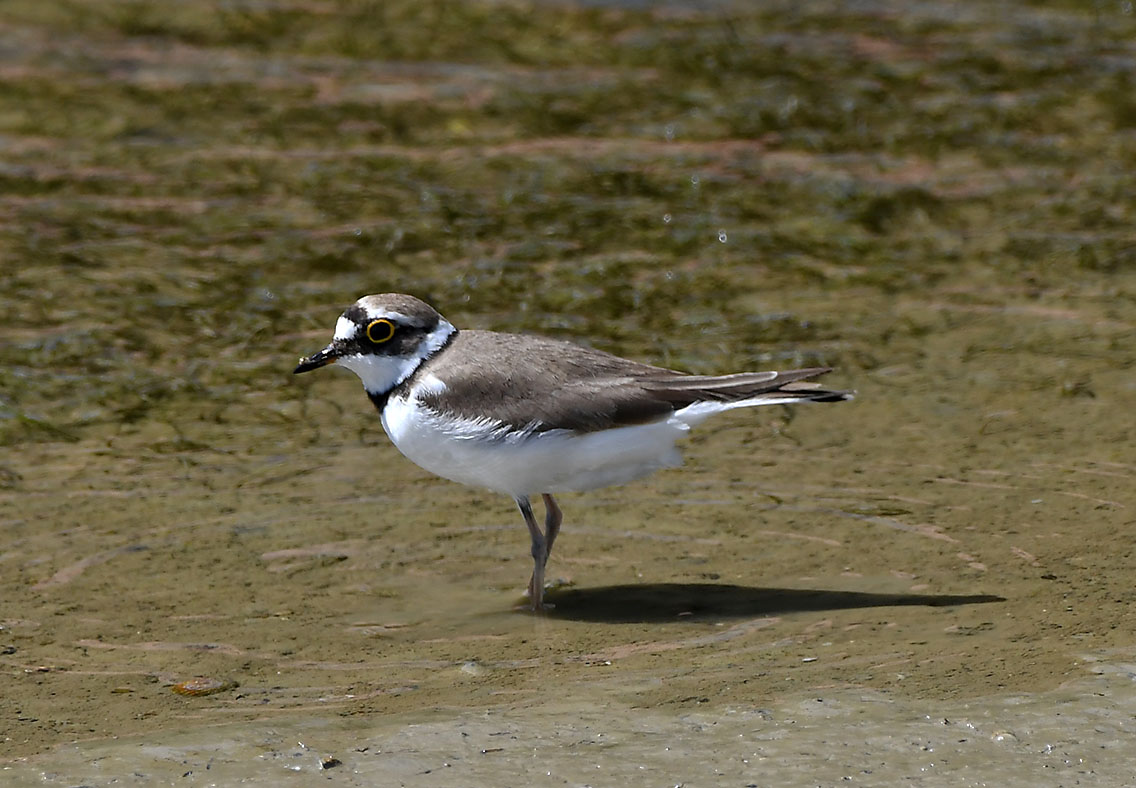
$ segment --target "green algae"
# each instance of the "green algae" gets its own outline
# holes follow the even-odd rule
[[[410,291],[432,302],[458,325],[546,333],[703,374],[801,364],[838,366],[836,385],[860,390],[855,404],[724,420],[694,438],[691,467],[640,486],[570,500],[559,569],[617,613],[633,608],[614,589],[634,583],[659,600],[717,578],[773,594],[1002,595],[1009,603],[861,611],[834,603],[785,615],[776,636],[796,646],[836,640],[848,659],[801,680],[798,659],[750,634],[736,642],[773,660],[740,696],[751,704],[781,690],[831,681],[933,698],[1053,684],[1073,672],[1079,644],[1130,645],[1130,531],[1133,333],[1136,322],[1136,139],[1133,135],[1133,18],[1121,4],[926,4],[902,10],[834,3],[632,7],[539,3],[49,3],[9,0],[0,7],[0,483],[3,502],[7,660],[26,719],[5,720],[17,755],[83,735],[112,735],[177,723],[157,675],[243,675],[236,714],[317,705],[323,686],[374,691],[347,713],[493,704],[490,689],[529,698],[546,682],[523,665],[545,664],[564,695],[588,677],[586,654],[612,655],[671,683],[619,690],[624,700],[665,709],[687,697],[725,697],[744,653],[698,641],[734,608],[710,603],[704,619],[601,628],[572,612],[572,588],[551,621],[506,615],[525,576],[523,535],[506,501],[429,479],[390,449],[355,382],[334,376],[291,378],[293,360],[325,343],[340,309],[365,292]],[[453,686],[429,670],[476,657],[502,666],[500,685]],[[135,675],[138,692],[89,694],[86,676]],[[698,644],[701,674],[687,672],[688,647],[636,652],[636,642],[687,642]],[[903,683],[877,665],[891,652],[917,667]]]

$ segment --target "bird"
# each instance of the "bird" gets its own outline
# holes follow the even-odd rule
[[[695,375],[635,361],[566,341],[532,335],[456,328],[429,304],[409,294],[388,293],[362,296],[339,316],[329,345],[300,360],[293,373],[305,373],[333,363],[357,374],[393,445],[415,464],[442,478],[512,496],[529,531],[533,569],[527,592],[533,611],[544,608],[544,573],[564,516],[553,495],[627,483],[683,462],[676,442],[707,417],[736,408],[805,402],[837,402],[851,399],[854,392],[825,389],[810,380],[832,370],[827,367],[714,375]],[[533,512],[532,499],[539,494],[546,510],[542,531]]]

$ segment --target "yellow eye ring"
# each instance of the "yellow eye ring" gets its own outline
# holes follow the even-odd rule
[[[369,323],[366,328],[366,336],[373,344],[381,344],[390,340],[394,335],[396,328],[392,321],[385,319],[378,319]]]

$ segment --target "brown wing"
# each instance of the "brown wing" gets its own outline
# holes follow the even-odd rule
[[[827,391],[801,380],[828,372],[827,368],[777,372],[758,372],[719,376],[695,376],[637,362],[565,342],[538,337],[478,331],[460,331],[445,352],[423,364],[406,384],[432,373],[445,383],[445,391],[423,395],[424,402],[440,412],[466,419],[488,418],[517,429],[540,431],[559,429],[586,432],[650,422],[666,417],[682,407],[701,401],[733,402],[767,395],[783,400],[786,394],[805,400],[830,401],[847,398],[846,393]]]

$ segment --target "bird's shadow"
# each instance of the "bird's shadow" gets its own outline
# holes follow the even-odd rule
[[[1003,597],[986,594],[961,595],[899,594],[825,590],[749,587],[726,584],[694,583],[660,583],[639,585],[617,585],[582,589],[568,588],[550,591],[544,598],[553,606],[547,610],[547,615],[554,618],[611,623],[649,623],[730,618],[750,618],[797,612],[836,610],[875,607],[918,606],[941,607],[1006,601]]]

